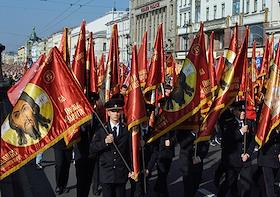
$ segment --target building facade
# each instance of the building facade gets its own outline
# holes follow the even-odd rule
[[[200,26],[200,21],[204,22],[204,30],[207,36],[206,44],[208,45],[208,38],[213,30],[215,34],[214,47],[214,51],[216,57],[223,53],[228,46],[231,38],[232,29],[237,22],[239,26],[239,44],[241,43],[246,26],[250,26],[249,47],[251,47],[254,40],[257,42],[257,46],[261,51],[267,36],[267,30],[271,25],[273,21],[279,21],[280,16],[279,3],[275,1],[263,0],[178,0],[177,3],[178,14],[177,12],[178,40],[179,45],[177,48],[177,59],[184,59],[186,52],[186,48],[188,50],[192,41]],[[271,2],[274,2],[274,6]]]
[[[142,37],[145,31],[147,31],[147,42],[148,58],[150,58],[152,54],[154,45],[155,38],[157,33],[157,28],[159,24],[163,23],[163,32],[165,51],[172,53],[175,51],[175,41],[177,32],[176,23],[176,6],[177,0],[130,0],[130,38],[132,43],[135,42],[139,45],[141,44]]]
[[[108,57],[110,40],[112,32],[112,28],[114,24],[117,24],[118,28],[118,35],[119,53],[120,53],[119,56],[120,62],[126,64],[127,66],[129,61],[130,62],[131,49],[132,43],[131,45],[130,40],[129,31],[130,29],[129,12],[125,12],[120,15],[115,17],[114,20],[111,21],[106,24],[107,28],[106,35],[106,40],[108,45],[107,46],[109,47],[106,47],[106,57],[107,55]]]

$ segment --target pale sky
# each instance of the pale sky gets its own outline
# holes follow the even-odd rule
[[[75,27],[80,25],[83,18],[88,22],[90,22],[102,16],[113,8],[114,2],[117,10],[126,10],[129,6],[129,0],[0,0],[0,43],[6,46],[6,52],[12,51],[16,52],[19,47],[23,45],[28,38],[34,26],[38,37],[43,38],[48,36],[55,32],[62,31],[64,26],[71,27]]]

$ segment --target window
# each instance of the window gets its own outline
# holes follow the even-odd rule
[[[182,27],[182,14],[180,14],[180,20],[179,18],[180,21],[179,26]]]
[[[206,10],[206,21],[210,20],[209,19],[209,7],[207,7]]]
[[[258,11],[257,10],[257,5],[258,1],[256,0],[254,0],[254,12]]]
[[[103,51],[106,51],[106,43],[103,43]]]
[[[184,13],[184,24],[187,22],[186,13]]]
[[[266,4],[265,0],[262,0],[262,10],[264,10],[266,6]]]
[[[225,17],[225,4],[223,2],[222,7],[222,12],[221,16],[224,17]]]
[[[196,1],[195,10],[195,21],[196,23],[200,21],[200,2],[198,1]]]
[[[188,15],[188,19],[190,25],[191,23],[191,12],[189,10]]]
[[[250,1],[251,0],[246,0],[246,13],[249,13]]]
[[[233,8],[232,13],[234,15],[236,15],[240,13],[240,0],[233,0],[233,3],[232,10]]]
[[[215,4],[214,9],[214,19],[216,19],[217,15],[217,6]]]

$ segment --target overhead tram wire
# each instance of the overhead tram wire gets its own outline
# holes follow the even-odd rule
[[[52,27],[60,23],[67,18],[72,15],[77,11],[83,7],[85,6],[81,4],[79,4],[79,7],[71,12],[71,13],[67,15],[63,18],[54,24],[53,23]],[[87,1],[85,4],[84,2],[85,5],[91,2],[93,0],[91,0]],[[51,28],[48,28],[44,31],[47,31]]]
[[[60,17],[62,16],[68,11],[75,5],[82,0],[77,0],[76,2],[72,3],[69,4],[69,7],[68,7],[63,11],[55,17],[49,22],[45,25],[43,29],[38,32],[41,33],[42,33],[48,30],[51,25],[52,27],[52,23]],[[46,0],[47,3],[48,0]]]

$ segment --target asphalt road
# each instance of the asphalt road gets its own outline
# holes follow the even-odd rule
[[[29,181],[31,185],[32,193],[37,197],[51,197],[56,196],[54,191],[55,187],[55,177],[54,156],[54,152],[52,148],[51,148],[44,152],[43,158],[43,162],[44,170],[37,170],[35,167],[34,161],[32,161],[28,164],[25,167],[27,171]],[[206,164],[204,165],[203,178],[200,187],[195,197],[211,197],[215,196],[216,188],[213,183],[213,179],[215,170],[220,159],[220,146],[212,147],[210,145],[210,149],[207,157],[204,162]],[[183,191],[182,178],[180,170],[180,162],[178,158],[179,147],[176,147],[176,152],[171,168],[170,172],[168,177],[169,191],[170,196],[183,197]],[[72,162],[70,170],[70,174],[67,189],[68,187],[68,191],[60,196],[63,197],[72,197],[76,196],[76,186],[75,167]],[[155,169],[149,181],[150,181],[149,193],[152,194],[152,189],[156,179],[157,174]],[[127,187],[127,197],[130,193],[130,186],[128,182]],[[94,197],[91,190],[89,197]]]

